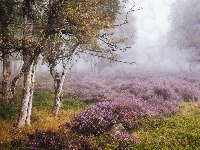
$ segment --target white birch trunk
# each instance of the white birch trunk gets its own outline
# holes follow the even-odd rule
[[[26,124],[30,126],[31,124],[31,120],[30,120],[32,109],[32,102],[34,89],[35,77],[36,64],[34,64],[32,69],[31,80],[31,84],[30,95],[28,104],[27,115]]]
[[[68,70],[69,67],[77,51],[77,48],[75,48],[75,49],[67,62],[64,66],[61,77],[58,81],[57,79],[57,83],[54,83],[55,93],[54,105],[52,110],[52,114],[53,116],[57,116],[59,113],[60,108],[61,104],[61,100],[62,94],[63,86]],[[54,81],[55,82],[56,82],[55,78]]]
[[[30,125],[30,117],[32,105],[32,100],[34,83],[35,71],[35,67],[38,57],[39,54],[37,54],[33,53],[34,49],[31,48],[28,41],[29,40],[32,38],[33,24],[33,18],[34,13],[33,12],[34,4],[34,0],[24,0],[23,3],[24,24],[24,30],[22,44],[23,56],[23,60],[24,62],[22,71],[24,75],[24,85],[22,93],[21,107],[20,110],[16,124],[17,127],[22,127],[26,125]]]
[[[25,125],[27,123],[25,122],[29,122],[31,121],[27,121],[28,111],[29,106],[30,104],[28,103],[33,101],[31,99],[30,101],[31,94],[32,82],[31,83],[32,77],[32,72],[33,64],[31,64],[30,69],[27,73],[24,74],[24,86],[22,94],[21,107],[20,112],[18,118],[17,125],[15,126],[20,127],[21,127]]]

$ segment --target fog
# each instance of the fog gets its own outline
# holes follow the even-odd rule
[[[135,62],[135,65],[129,65],[122,63],[117,63],[117,65],[112,65],[112,67],[108,66],[106,70],[112,70],[110,69],[119,70],[124,70],[133,71],[140,70],[163,71],[167,71],[176,73],[179,72],[189,72],[189,66],[186,55],[175,46],[170,48],[167,44],[168,42],[166,38],[166,34],[170,28],[170,24],[168,20],[168,17],[170,13],[170,8],[171,4],[175,0],[167,0],[169,1],[163,0],[159,1],[155,0],[140,0],[135,2],[131,1],[127,8],[128,11],[135,3],[134,11],[133,13],[136,18],[137,38],[131,49],[127,50],[126,52],[120,53],[120,58],[118,59],[124,62]],[[89,61],[87,62],[82,59],[78,59],[78,64],[75,65],[77,70],[91,69],[91,62]],[[98,61],[98,58],[93,58],[93,61]],[[142,7],[143,9],[137,10]]]
[[[171,3],[176,0],[159,0],[161,1],[153,0],[139,0],[134,3],[134,1],[129,1],[129,5],[127,7],[127,11],[135,4],[133,15],[136,17],[137,38],[134,44],[132,44],[132,48],[127,50],[126,52],[119,52],[120,56],[119,60],[125,62],[136,62],[132,65],[128,65],[124,63],[114,63],[103,68],[103,73],[110,71],[110,72],[115,71],[132,71],[134,72],[140,70],[144,71],[146,70],[154,72],[155,71],[166,72],[164,71],[175,73],[185,72],[189,72],[189,64],[187,61],[187,56],[175,46],[168,46],[168,41],[166,37],[169,29],[170,29],[170,24],[168,18],[170,14],[170,9]],[[97,57],[81,55],[81,58],[75,57],[71,69],[72,72],[83,71],[90,71],[95,73],[95,65],[100,61]],[[43,66],[42,69],[47,71],[48,67]],[[62,67],[59,64],[57,68],[58,70]],[[144,8],[139,10],[138,8]]]
[[[123,70],[134,71],[139,70],[162,71],[167,71],[176,73],[181,72],[189,72],[189,64],[187,61],[187,56],[184,52],[179,50],[176,45],[172,46],[168,46],[168,41],[166,37],[168,32],[170,28],[170,24],[168,18],[170,12],[171,4],[176,0],[137,0],[136,2],[132,1],[129,1],[129,5],[127,7],[127,11],[135,4],[134,10],[136,11],[132,12],[136,18],[137,39],[135,41],[132,45],[130,50],[129,48],[126,52],[119,52],[120,56],[119,60],[125,62],[135,62],[131,66],[124,63],[114,63],[102,69],[107,70]],[[73,63],[70,69],[72,72],[83,71],[85,70],[94,72],[95,64],[100,60],[96,57],[88,56],[81,55],[81,59],[77,56],[73,59]],[[39,72],[43,71],[44,72],[49,72],[48,67],[39,60],[36,71]],[[57,69],[61,71],[62,64],[57,65]],[[17,62],[17,67],[19,67],[20,61]],[[139,10],[138,8],[144,8]]]
[[[189,66],[188,58],[190,54],[184,52],[188,50],[181,50],[175,45],[169,45],[169,41],[167,39],[167,34],[171,28],[169,20],[171,5],[176,0],[167,0],[169,1],[163,0],[159,1],[153,0],[139,0],[134,4],[143,8],[142,10],[134,12],[137,18],[137,22],[138,38],[130,51],[128,51],[122,55],[124,60],[132,61],[132,60],[136,62],[137,69],[143,70],[147,69],[153,71],[165,71],[177,73],[181,72],[186,73],[190,71]],[[197,73],[198,66],[197,64],[194,68],[193,72]]]
[[[171,3],[175,1],[173,0],[164,1],[166,0],[159,1],[153,0],[141,0],[134,3],[138,6],[142,7],[143,9],[139,11],[134,12],[137,18],[138,39],[137,39],[135,44],[133,45],[131,50],[123,54],[123,60],[135,61],[138,68],[136,69],[148,69],[154,71],[154,70],[167,71],[177,72],[184,71],[189,71],[188,67],[189,65],[186,60],[186,55],[175,46],[174,47],[170,47],[167,45],[168,43],[166,36],[167,33],[170,28],[170,24],[168,20],[168,17],[170,13],[170,9]]]

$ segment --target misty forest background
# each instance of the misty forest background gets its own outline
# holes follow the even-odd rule
[[[154,46],[143,47],[150,41],[145,37],[139,40],[138,15],[146,9],[131,1],[121,0],[0,0],[0,110],[0,149],[30,149],[35,150],[39,149],[94,150],[165,149],[181,149],[196,150],[200,148],[200,61],[200,2],[196,0],[174,0],[170,5],[170,13],[167,20],[170,24],[170,28],[160,39],[161,43],[155,41]],[[155,38],[153,33],[151,39]]]

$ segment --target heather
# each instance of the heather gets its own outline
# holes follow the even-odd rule
[[[21,86],[19,84],[15,95],[16,99],[15,105],[11,107],[5,106],[2,103],[0,109],[0,123],[2,127],[0,130],[0,148],[7,149],[81,149],[85,150],[90,149],[115,149],[124,150],[132,148],[137,149],[197,149],[200,145],[200,132],[199,128],[200,108],[200,82],[200,78],[196,75],[179,74],[167,75],[162,73],[158,74],[150,75],[134,73],[130,73],[103,75],[95,76],[84,73],[80,76],[72,75],[67,77],[64,86],[62,105],[59,116],[54,119],[51,115],[51,109],[53,105],[54,94],[51,81],[48,76],[36,80],[37,82],[35,88],[33,104],[32,126],[19,129],[13,127],[19,107],[20,91]],[[113,132],[112,127],[120,124],[124,128],[123,132],[118,131]]]
[[[98,135],[107,131],[115,124],[120,122],[127,123],[130,121],[136,120],[142,117],[143,113],[133,102],[128,101],[128,102],[119,103],[117,102],[101,102],[96,105],[94,105],[83,111],[79,113],[74,117],[73,124],[73,129],[74,129],[81,134],[86,135],[91,135],[89,134]]]

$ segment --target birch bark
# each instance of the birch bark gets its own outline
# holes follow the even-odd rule
[[[3,56],[3,72],[2,89],[2,99],[5,104],[10,104],[11,99],[12,97],[11,86],[11,82],[10,78],[11,74],[11,65],[9,55],[9,50],[5,48],[8,47],[9,43],[9,35],[8,24],[7,26],[6,20],[2,20],[5,21],[5,22],[1,23],[5,25],[1,28],[2,37],[3,49],[2,48]]]
[[[77,45],[71,55],[68,59],[68,60],[64,66],[61,76],[60,77],[55,68],[55,67],[54,63],[50,62],[50,72],[54,80],[54,86],[55,92],[54,105],[52,109],[52,116],[56,117],[59,113],[60,108],[62,99],[62,94],[63,86],[66,76],[68,72],[68,68],[69,68],[72,61],[72,60],[76,54],[77,53],[78,45]]]
[[[24,0],[23,4],[24,22],[25,23],[24,28],[24,38],[22,42],[23,55],[23,59],[24,63],[23,66],[22,71],[24,75],[24,80],[23,85],[24,85],[23,89],[22,94],[21,106],[17,121],[15,125],[18,127],[22,127],[25,125],[30,125],[30,118],[32,106],[32,102],[34,86],[35,76],[35,69],[39,55],[32,49],[31,49],[29,44],[28,43],[28,39],[29,41],[32,37],[33,25],[33,10],[34,0]]]

